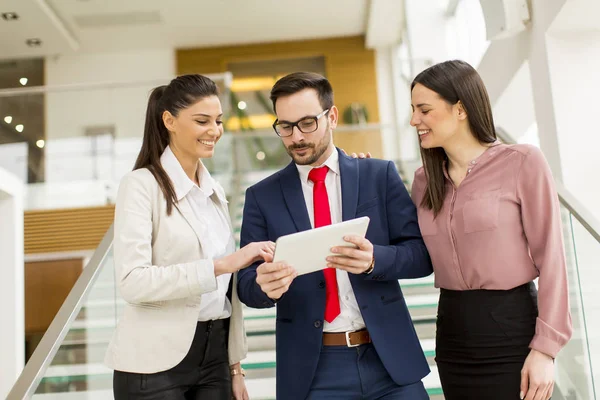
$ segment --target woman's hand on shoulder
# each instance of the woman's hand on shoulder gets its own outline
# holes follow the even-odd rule
[[[358,158],[362,159],[367,158],[372,158],[372,156],[370,152],[367,152],[366,154],[362,152],[358,153],[359,154],[353,152],[349,155],[353,158]],[[344,149],[339,149],[346,155],[348,155],[345,151]]]

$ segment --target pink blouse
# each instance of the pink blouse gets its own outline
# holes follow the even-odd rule
[[[426,180],[423,167],[416,171],[412,189],[412,198],[418,208],[419,226],[433,263],[436,287],[455,290],[489,289],[508,290],[539,278],[538,306],[539,312],[536,324],[536,333],[529,347],[554,357],[570,338],[572,331],[568,292],[566,263],[563,242],[559,202],[549,167],[541,151],[533,146],[496,144],[472,161],[466,177],[457,189],[446,173],[446,196],[442,210],[434,220],[433,212],[420,206],[426,188]]]

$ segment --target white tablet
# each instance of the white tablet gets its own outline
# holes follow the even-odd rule
[[[352,244],[343,240],[344,235],[357,235],[363,237],[365,236],[370,221],[368,217],[362,217],[350,220],[339,223],[279,237],[276,242],[276,247],[274,255],[274,262],[278,262],[282,261],[291,266],[297,271],[298,275],[302,275],[324,269],[327,267],[326,257],[336,254],[331,253],[330,249],[335,246],[356,247]]]

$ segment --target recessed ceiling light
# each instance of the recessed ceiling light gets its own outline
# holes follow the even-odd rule
[[[43,149],[45,145],[45,141],[41,139],[37,141],[36,140],[36,145],[41,149],[42,147]]]
[[[16,131],[21,132],[23,132],[24,128],[24,126],[25,125],[19,124],[15,126]]]
[[[19,79],[19,81],[21,84],[21,85],[25,86],[27,84],[28,80],[26,77],[23,77]]]
[[[13,116],[5,116],[4,121],[8,124],[10,124],[11,123],[13,118],[11,117]]]
[[[14,21],[19,19],[18,13],[12,12],[1,13],[2,18],[7,21]]]
[[[26,40],[26,44],[31,47],[37,47],[41,46],[42,42],[41,39],[37,38],[31,38],[33,39],[28,39]]]

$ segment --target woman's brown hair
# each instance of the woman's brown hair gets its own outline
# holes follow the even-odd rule
[[[434,65],[419,73],[414,79],[411,85],[411,92],[416,84],[420,84],[435,92],[444,100],[452,106],[460,101],[466,112],[471,132],[480,143],[489,144],[496,141],[496,134],[493,121],[492,110],[488,94],[484,84],[480,76],[474,68],[466,62],[458,60],[451,60]],[[433,211],[436,217],[442,209],[446,193],[446,188],[444,172],[444,164],[447,158],[444,148],[425,149],[421,148],[421,155],[427,181],[425,193],[420,206]]]
[[[180,111],[209,96],[218,96],[218,89],[215,83],[205,76],[194,74],[180,76],[174,79],[167,85],[159,86],[152,90],[148,103],[146,114],[143,141],[141,149],[134,166],[134,170],[146,168],[151,172],[157,181],[167,201],[167,214],[171,215],[172,207],[177,201],[173,185],[166,172],[161,165],[160,158],[163,152],[169,143],[170,137],[162,118],[164,112],[168,111],[176,118]]]

